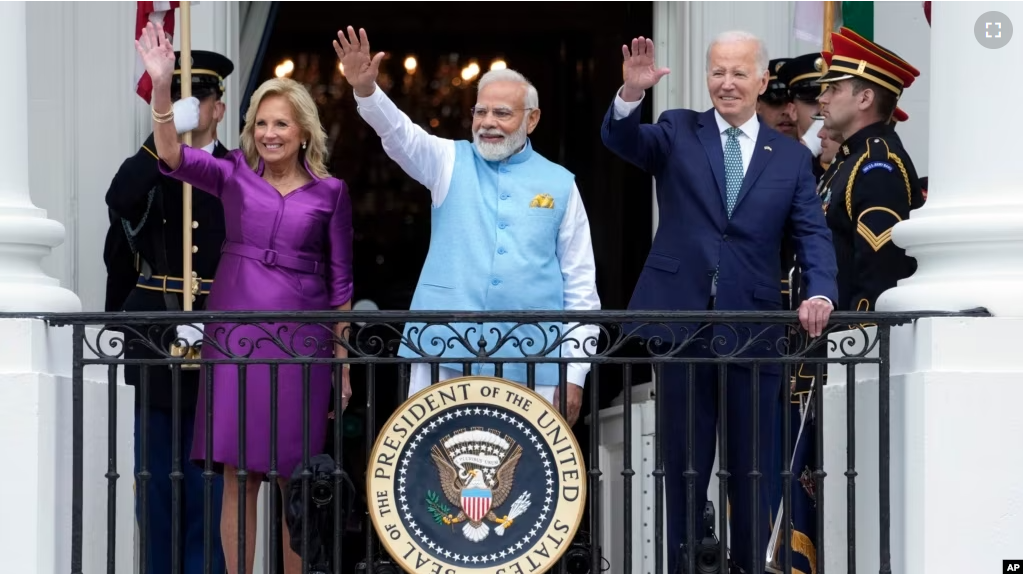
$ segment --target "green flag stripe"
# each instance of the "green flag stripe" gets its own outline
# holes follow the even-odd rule
[[[841,4],[842,25],[854,31],[868,40],[873,41],[874,21],[874,2],[870,1],[848,1]]]

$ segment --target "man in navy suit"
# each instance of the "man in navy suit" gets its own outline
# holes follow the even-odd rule
[[[682,109],[665,111],[654,125],[641,125],[639,108],[646,92],[670,71],[654,65],[654,42],[641,37],[622,47],[624,83],[606,114],[601,139],[612,152],[656,177],[660,225],[628,308],[638,310],[778,311],[783,307],[777,274],[783,238],[789,233],[803,269],[807,298],[799,307],[799,322],[812,337],[821,336],[837,298],[835,253],[811,170],[811,152],[798,142],[766,126],[755,113],[757,98],[768,87],[768,57],[761,41],[748,33],[728,32],[713,40],[707,51],[707,84],[714,108],[703,112]],[[680,545],[688,542],[688,527],[697,542],[704,536],[701,520],[715,454],[715,440],[721,406],[723,438],[726,448],[719,465],[727,470],[732,565],[747,574],[762,573],[772,517],[769,480],[780,480],[781,461],[772,438],[778,414],[781,364],[762,362],[725,365],[695,364],[694,405],[688,405],[687,364],[663,363],[663,413],[659,430],[671,446],[664,449],[670,573],[682,572]],[[627,333],[645,337],[661,349],[697,337],[679,356],[706,357],[729,355],[765,360],[776,357],[785,335],[782,326],[745,323],[710,326],[693,323],[671,326],[626,326]],[[692,466],[696,472],[692,505],[687,505],[688,425],[694,428]],[[754,454],[760,475],[754,500]],[[760,382],[754,398],[752,381]],[[753,441],[755,420],[758,442]],[[726,387],[719,389],[719,374]],[[728,509],[718,508],[718,518]]]

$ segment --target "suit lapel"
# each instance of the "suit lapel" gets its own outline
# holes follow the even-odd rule
[[[714,108],[701,114],[699,122],[701,127],[698,131],[698,136],[707,155],[713,175],[717,185],[720,196],[724,202],[726,189],[724,167],[724,160],[720,134],[714,116]]]
[[[770,150],[770,142],[775,139],[776,133],[761,122],[757,140],[755,144],[752,156],[738,196],[736,200],[735,210],[755,183],[772,157],[774,152]]]

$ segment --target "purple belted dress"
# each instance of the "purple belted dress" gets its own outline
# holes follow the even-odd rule
[[[353,292],[352,255],[353,230],[351,200],[344,182],[335,178],[319,179],[309,170],[313,181],[283,196],[261,177],[264,165],[261,159],[256,172],[248,166],[241,150],[233,150],[222,159],[183,145],[181,165],[173,171],[161,161],[161,172],[221,198],[225,216],[226,239],[207,304],[208,311],[278,311],[331,310],[349,301]],[[205,428],[205,372],[201,375],[191,459],[200,465],[205,461],[207,432],[212,432],[212,459],[218,472],[226,465],[261,473],[271,471],[271,427],[270,366],[258,360],[306,356],[332,357],[332,325],[284,323],[243,325],[218,323],[206,324],[202,353],[205,358],[246,357],[245,384],[245,434],[239,428],[239,365],[213,365],[212,429]],[[275,470],[287,478],[302,461],[304,408],[303,403],[303,365],[279,365]],[[325,443],[332,378],[330,364],[310,366],[309,438],[310,457],[321,452]]]

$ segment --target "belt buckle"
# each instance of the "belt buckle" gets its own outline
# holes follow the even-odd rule
[[[268,265],[276,265],[278,254],[279,253],[275,250],[268,249],[264,251],[263,262]]]

